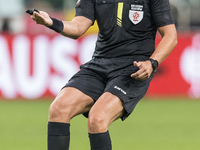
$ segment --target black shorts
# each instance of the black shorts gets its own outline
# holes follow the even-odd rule
[[[144,96],[148,89],[152,76],[148,79],[144,81],[139,81],[129,76],[139,69],[133,65],[133,61],[140,61],[149,59],[147,56],[130,56],[132,57],[109,58],[94,58],[90,61],[80,67],[80,71],[74,75],[64,87],[73,87],[81,91],[92,98],[96,102],[101,95],[106,92],[110,92],[118,97],[123,101],[123,105],[125,110],[125,112],[121,118],[124,121],[131,113],[140,99]],[[88,113],[85,113],[84,116],[88,117]]]

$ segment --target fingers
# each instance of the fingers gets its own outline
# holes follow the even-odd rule
[[[37,12],[34,11],[32,16],[30,17],[38,24],[44,24],[45,22],[45,20],[43,16]]]
[[[39,11],[35,9],[31,10],[28,11],[32,11],[32,13],[31,18],[38,24],[44,25],[47,26],[51,26],[53,22],[52,21],[52,20],[49,15],[45,12],[43,11]]]
[[[141,80],[141,81],[145,80],[149,78],[152,72],[151,64],[149,62],[145,62],[144,60],[144,62],[142,61],[138,62],[134,61],[133,64],[134,66],[139,68],[140,69],[136,72],[132,74],[131,73],[131,77],[135,78],[137,80]]]
[[[144,71],[146,70],[140,69],[138,71],[132,74],[131,73],[131,77],[135,78],[137,80],[141,80],[141,81],[145,80],[149,78],[149,76],[148,72]]]
[[[27,10],[26,13],[30,14],[32,19],[35,21],[36,21],[36,23],[40,24],[40,23],[43,19],[42,15],[40,15],[40,11],[36,9],[31,9],[33,10]]]
[[[134,61],[133,64],[135,67],[140,67],[141,65],[141,63],[136,61]]]
[[[143,73],[143,70],[141,69],[142,65],[140,62],[138,62],[134,61],[133,64],[134,66],[139,68],[140,69],[136,72],[132,74],[131,73],[131,77],[136,78],[134,79],[138,79]]]
[[[142,81],[148,79],[149,77],[148,73],[144,72],[141,73],[141,70],[139,70],[135,73],[130,75],[132,76],[130,77],[136,78],[134,79]]]
[[[38,18],[39,17],[39,13],[34,11],[31,16],[31,17],[35,22],[37,17]]]

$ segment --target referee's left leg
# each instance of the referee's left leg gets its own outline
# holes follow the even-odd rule
[[[111,150],[112,148],[110,136],[108,130],[109,125],[114,121],[119,118],[122,117],[124,111],[123,102],[116,96],[108,92],[107,92],[102,95],[92,107],[89,113],[88,126],[89,135],[90,141],[91,150]]]

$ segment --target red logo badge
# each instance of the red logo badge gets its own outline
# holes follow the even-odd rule
[[[138,21],[139,16],[138,12],[135,12],[133,15],[133,21]]]

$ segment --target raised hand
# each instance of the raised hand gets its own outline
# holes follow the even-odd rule
[[[31,18],[38,24],[44,25],[48,27],[52,25],[53,22],[51,18],[47,13],[43,11],[39,11],[35,9],[31,10],[27,10],[26,12],[31,15]]]

